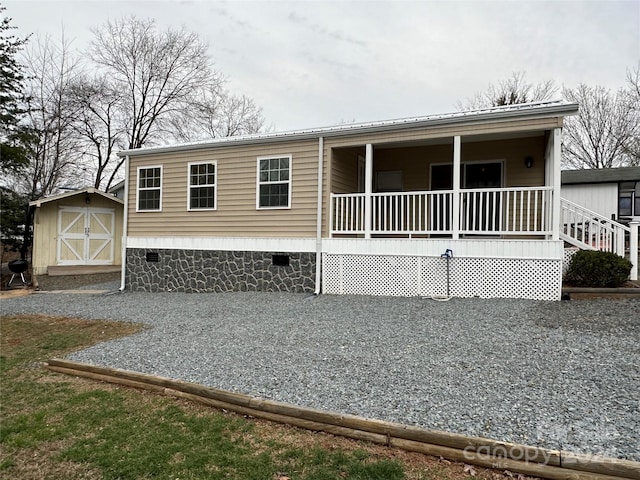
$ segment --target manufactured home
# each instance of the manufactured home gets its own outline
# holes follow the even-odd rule
[[[132,290],[206,292],[239,291],[277,291],[343,294],[411,296],[509,297],[554,300],[560,299],[564,245],[574,237],[582,248],[619,247],[617,224],[608,223],[599,235],[596,247],[578,224],[592,221],[577,207],[563,203],[560,194],[561,131],[564,117],[578,112],[576,103],[542,102],[463,112],[305,130],[216,139],[205,142],[127,150],[120,153],[126,159],[123,287]]]

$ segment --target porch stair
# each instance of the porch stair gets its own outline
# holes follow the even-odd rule
[[[630,232],[630,228],[606,217],[565,199],[561,197],[560,236],[562,240],[583,250],[600,250],[614,253],[625,258],[625,235]]]

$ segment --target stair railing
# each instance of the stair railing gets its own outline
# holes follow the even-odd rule
[[[562,239],[582,249],[599,250],[611,252],[623,257],[625,256],[625,232],[631,232],[629,228],[617,222],[565,199],[561,197],[561,231],[560,235]]]

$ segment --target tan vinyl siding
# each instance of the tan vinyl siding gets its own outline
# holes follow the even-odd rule
[[[544,159],[545,145],[543,136],[525,138],[511,139],[489,142],[463,143],[462,150],[462,162],[505,160],[504,187],[527,186],[544,186]],[[528,155],[534,159],[532,168],[526,168],[525,159]]]
[[[318,149],[317,140],[261,146],[228,147],[149,156],[134,157],[130,158],[129,209],[128,236],[174,236],[303,237],[314,237],[316,225],[317,169]],[[288,156],[292,156],[292,189],[290,209],[256,209],[257,157]],[[188,163],[215,160],[217,164],[217,211],[187,211]],[[136,195],[137,167],[163,165],[162,194],[162,212],[136,212]]]
[[[374,153],[374,180],[377,173],[383,171],[395,171],[399,170],[403,171],[403,190],[407,191],[426,190],[430,189],[429,178],[430,168],[430,164],[435,163],[451,163],[453,159],[453,149],[452,145],[437,145],[435,146],[427,146],[387,149],[376,150]]]
[[[345,149],[333,150],[333,167],[331,171],[331,176],[332,180],[331,184],[333,193],[352,193],[357,191],[358,187],[357,183],[358,177],[357,171],[358,167],[358,157],[361,156],[364,158],[365,152],[365,148],[351,148]]]
[[[462,143],[461,163],[492,161],[502,161],[504,165],[504,187],[523,186],[544,186],[544,136],[468,143]],[[403,172],[403,191],[427,190],[431,188],[430,176],[431,165],[453,163],[453,145],[435,145],[376,149],[374,153],[374,180],[378,172],[399,170]],[[356,177],[357,173],[357,155],[348,154],[354,149],[336,149],[333,154],[332,187],[333,193],[352,193],[357,191]],[[529,169],[523,163],[526,156],[533,157],[533,167]]]

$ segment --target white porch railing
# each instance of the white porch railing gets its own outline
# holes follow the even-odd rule
[[[461,199],[460,234],[523,235],[551,235],[550,211],[548,207],[551,203],[552,187],[517,187],[515,188],[467,189],[460,191]]]
[[[356,234],[365,234],[365,193],[345,194],[335,194],[331,193],[331,233]]]
[[[366,194],[332,194],[330,208],[331,234],[414,235],[444,234],[449,235],[453,233],[457,224],[460,234],[511,235],[551,235],[550,208],[552,187],[516,187],[518,188],[470,189],[460,191],[460,212],[454,216],[453,207],[453,192],[448,190],[387,193],[375,193],[371,195],[371,232],[366,232],[365,210],[366,206]]]
[[[453,192],[449,191],[431,191],[427,192],[377,193],[372,194],[372,233],[381,234],[417,234],[450,233],[452,226],[452,214],[451,209]]]
[[[612,252],[625,257],[625,235],[631,229],[608,218],[565,199],[561,198],[561,239],[583,249],[600,250]]]
[[[371,195],[371,234],[396,234],[411,235],[416,234],[451,233],[452,219],[451,205],[453,192],[449,191],[423,191],[419,192],[385,193],[375,193]],[[355,194],[331,194],[331,234],[365,234],[365,202],[366,198],[364,192]]]

